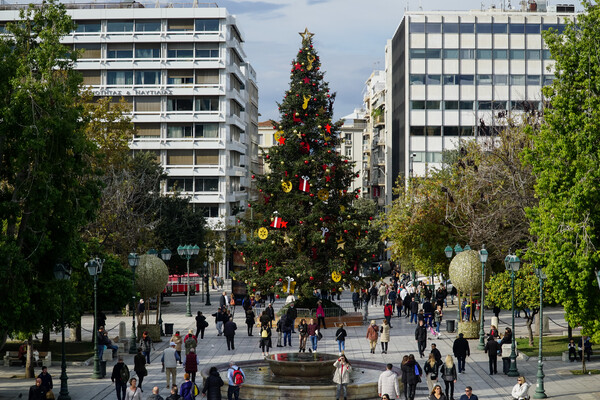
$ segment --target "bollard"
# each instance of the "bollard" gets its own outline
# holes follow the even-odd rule
[[[126,322],[122,321],[120,322],[119,323],[119,339],[122,340],[127,339],[126,324]]]
[[[498,326],[499,322],[499,318],[494,316],[492,318],[491,316],[490,328],[491,330],[491,325],[495,325],[498,330],[500,333],[500,327]],[[485,333],[489,333],[489,330],[488,332]]]

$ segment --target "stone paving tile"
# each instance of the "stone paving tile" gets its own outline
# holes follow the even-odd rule
[[[366,326],[347,328],[346,354],[350,360],[359,359],[399,365],[404,354],[417,354],[417,359],[421,364],[424,360],[419,360],[414,334],[415,325],[404,318],[393,318],[388,354],[382,354],[379,344],[375,355],[370,353],[366,333]],[[238,360],[261,359],[258,336],[248,337],[242,313],[236,312],[234,320],[238,326],[235,351],[227,351],[225,337],[217,337],[213,319],[208,317],[209,325],[205,333],[205,339],[199,341],[198,353],[203,366]],[[488,368],[487,355],[477,349],[477,341],[471,341],[471,357],[467,358],[466,374],[459,374],[455,389],[455,399],[459,398],[468,384],[481,399],[508,399],[516,379],[502,375],[487,375]],[[561,361],[544,361],[546,394],[551,398],[566,400],[577,400],[600,399],[600,376],[573,376],[568,370],[579,368],[577,364],[566,364]],[[115,400],[116,394],[109,378],[94,380],[90,378],[92,366],[70,366],[68,370],[70,395],[73,400]],[[16,379],[12,377],[22,373],[22,368],[1,366],[0,371],[0,399],[18,399],[20,394],[26,397],[33,380]],[[160,372],[160,358],[169,338],[163,338],[163,342],[155,344],[157,349],[151,356],[151,363],[148,367],[149,376],[144,379],[144,399],[150,394],[152,386],[158,386],[164,398],[168,392],[164,374]],[[195,320],[185,316],[185,298],[180,296],[169,297],[171,304],[163,310],[163,321],[174,324],[174,329],[184,333],[191,328],[195,328]],[[518,360],[518,369],[533,385],[530,391],[532,397],[535,390],[537,367],[537,358],[532,358],[527,361]],[[338,346],[334,339],[335,327],[323,331],[324,337],[318,346],[320,352],[338,353]],[[201,310],[206,316],[214,311],[218,302],[217,291],[211,291],[212,307],[205,307],[198,294],[193,297],[192,310]],[[434,339],[443,356],[450,353],[455,334],[446,333],[444,324],[441,337]],[[53,356],[53,364],[49,371],[53,376],[56,395],[60,389],[60,355]],[[383,307],[369,307],[369,320],[376,319],[379,325],[383,317]],[[108,315],[109,328],[121,321],[125,321],[129,330],[131,326],[131,318]],[[560,309],[544,311],[556,322],[564,325],[564,318]],[[518,336],[526,336],[524,320],[516,319],[516,331]],[[426,383],[418,385],[417,399],[426,399]],[[509,319],[510,312],[502,312],[500,328],[501,332]],[[84,316],[83,327],[89,331],[92,327],[92,316]],[[291,351],[297,351],[298,337],[293,335]],[[551,332],[561,334],[563,329],[551,323]],[[132,368],[132,356],[125,354],[125,362]],[[178,382],[183,381],[183,370],[178,368]],[[109,362],[106,369],[109,377],[114,363]],[[455,311],[450,310],[446,314],[447,318],[455,317]],[[271,352],[282,352],[288,349],[274,347]],[[279,299],[275,304],[276,311],[284,304]],[[590,364],[590,368],[600,368],[596,360]],[[84,338],[91,338],[91,332],[84,332]],[[348,303],[349,293],[341,298]],[[277,339],[274,331],[274,345]],[[428,340],[428,350],[432,341]]]

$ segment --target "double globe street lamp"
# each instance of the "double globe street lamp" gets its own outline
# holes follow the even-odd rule
[[[540,292],[539,296],[540,298],[539,321],[539,341],[538,360],[537,383],[537,387],[534,396],[535,399],[547,398],[544,387],[544,383],[543,362],[542,348],[543,334],[543,287],[544,281],[548,278],[542,268],[535,268],[535,273],[539,280]]]
[[[94,379],[101,379],[100,364],[98,348],[98,337],[97,314],[97,285],[98,275],[101,274],[103,266],[105,260],[102,260],[97,257],[89,260],[85,265],[88,270],[89,274],[93,277],[94,281],[94,328],[93,332],[95,349],[94,350],[94,369],[91,377]]]
[[[135,315],[136,311],[135,294],[135,273],[136,269],[139,264],[139,256],[135,253],[130,253],[128,256],[128,262],[132,272],[132,310],[131,308],[132,316],[132,331],[131,335],[130,340],[129,354],[137,354],[137,343],[136,332]]]
[[[61,316],[62,338],[61,348],[62,352],[61,359],[61,373],[60,377],[61,385],[58,400],[71,400],[68,390],[68,383],[67,385],[68,378],[66,370],[65,336],[64,307],[64,296],[61,295]],[[56,279],[60,281],[66,281],[70,280],[72,269],[68,264],[66,266],[60,263],[55,265],[53,273]]]
[[[479,257],[481,264],[481,294],[480,317],[480,326],[478,350],[484,350],[485,348],[484,338],[485,334],[484,327],[484,299],[485,295],[484,291],[485,275],[485,265],[487,261],[488,257],[488,253],[483,244],[482,248],[479,252]]]
[[[187,292],[186,314],[187,318],[192,316],[191,312],[190,293],[190,282],[189,263],[191,258],[198,255],[200,249],[198,245],[187,245],[183,246],[179,245],[177,249],[178,255],[182,258],[186,259],[187,263],[187,287],[186,294]]]
[[[463,251],[463,248],[458,244],[457,243],[453,249],[450,245],[449,246],[448,244],[444,250],[446,257],[450,260],[451,260],[453,256],[453,251],[457,255]],[[459,305],[457,308],[457,321],[461,321],[461,316],[460,297],[459,300]],[[470,250],[470,248],[468,245],[464,247]]]
[[[505,257],[504,262],[506,270],[510,272],[511,278],[511,287],[512,293],[511,297],[512,301],[512,332],[511,337],[512,341],[511,346],[510,363],[510,367],[507,375],[511,377],[519,377],[519,372],[517,368],[515,347],[516,349],[515,321],[515,311],[514,288],[514,283],[515,273],[519,270],[520,266],[520,260],[518,256],[509,254]]]

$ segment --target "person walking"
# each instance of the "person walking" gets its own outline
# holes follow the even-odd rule
[[[470,349],[468,341],[464,337],[463,333],[459,333],[458,338],[454,341],[453,346],[453,355],[457,358],[458,368],[458,373],[465,373],[466,356],[470,356]]]
[[[388,301],[384,307],[384,317],[388,324],[390,328],[392,328],[391,323],[391,318],[393,315],[393,307],[391,301],[388,300]]]
[[[370,352],[371,354],[375,354],[376,345],[377,345],[378,336],[379,328],[376,324],[376,320],[372,320],[369,327],[368,326],[366,337],[369,341],[370,348]]]
[[[245,374],[242,369],[235,364],[236,363],[231,362],[230,367],[227,374],[228,378],[228,400],[239,399],[240,386],[241,387],[245,381]]]
[[[289,314],[285,314],[281,316],[280,322],[282,318],[283,320],[281,323],[281,328],[283,335],[283,342],[284,342],[283,346],[289,345],[291,348],[291,338],[293,327],[294,320],[293,320]]]
[[[433,389],[432,389],[428,398],[428,400],[449,400],[444,394],[440,385],[435,385]]]
[[[168,400],[182,400],[182,397],[176,392],[178,392],[178,388],[177,385],[172,385],[171,388],[170,395],[165,399]]]
[[[453,400],[454,390],[454,385],[457,379],[457,370],[451,355],[447,355],[444,363],[441,367],[440,373],[441,371],[442,379],[445,384],[445,393],[448,400]]]
[[[438,381],[439,368],[442,364],[441,360],[437,360],[434,354],[430,353],[428,360],[424,363],[423,370],[426,376],[426,380],[429,392],[432,392]]]
[[[127,383],[129,380],[129,371],[127,366],[125,365],[122,357],[119,357],[117,362],[113,368],[111,376],[111,381],[115,384],[115,388],[118,400],[125,400],[125,396],[127,387]]]
[[[247,332],[248,336],[253,336],[253,334],[252,334],[256,316],[252,308],[248,308],[250,309],[246,310],[245,322],[247,326]]]
[[[275,311],[274,311],[272,303],[269,303],[269,304],[265,310],[265,312],[269,319],[269,327],[272,328],[272,323],[275,319]]]
[[[297,309],[294,302],[291,302],[288,309],[286,313],[292,329],[291,333],[296,333],[295,330],[295,321],[297,318]]]
[[[213,317],[215,317],[215,326],[217,330],[218,334],[217,336],[222,336],[222,330],[225,319],[225,312],[224,314],[223,308],[219,308],[216,313],[212,314]]]
[[[321,321],[323,325],[323,329],[328,329],[327,328],[325,324],[325,316],[324,309],[322,305],[322,301],[320,300],[317,302],[316,315],[318,323],[318,329],[322,328],[321,327]]]
[[[425,325],[423,320],[419,320],[419,324],[415,330],[415,340],[417,341],[419,354],[421,358],[423,358],[426,347],[427,341],[427,329]]]
[[[415,397],[416,387],[419,382],[421,382],[421,376],[423,375],[423,371],[416,361],[414,355],[410,354],[406,363],[402,367],[402,371],[405,376],[407,388],[406,396],[407,400],[414,400]]]
[[[416,297],[417,296],[413,296],[410,305],[410,323],[414,323],[417,324],[418,322],[419,303]]]
[[[229,304],[229,300],[226,291],[223,291],[219,299],[219,303],[220,309],[226,308]]]
[[[190,380],[190,374],[185,372],[184,377],[184,381],[181,385],[180,390],[180,395],[183,400],[194,400],[196,396],[195,393],[196,386],[194,382]]]
[[[437,349],[437,345],[435,343],[431,343],[431,354],[433,354],[437,362],[441,363],[442,356],[440,351]]]
[[[206,321],[206,317],[205,317],[200,310],[199,312],[198,310],[196,318],[195,316],[196,324],[196,338],[198,338],[203,339],[204,337],[205,328],[208,327],[208,322]]]
[[[314,324],[314,319],[311,319],[310,322],[307,327],[307,332],[311,342],[311,347],[309,347],[309,353],[312,353],[313,351],[317,351],[318,340],[317,336],[319,332],[318,326],[315,322]]]
[[[409,360],[409,356],[408,355],[404,355],[401,362],[401,379],[403,386],[404,399],[407,400],[408,398],[408,387],[406,371],[402,368],[408,361]]]
[[[520,376],[517,380],[517,385],[516,383],[512,390],[512,395],[513,399],[518,400],[524,400],[529,399],[528,392],[530,385],[526,380],[524,376]]]
[[[170,389],[170,382],[176,385],[177,381],[176,379],[177,371],[177,364],[180,360],[180,359],[175,349],[175,343],[170,341],[170,347],[166,348],[163,352],[161,359],[162,367],[165,372],[166,376],[166,387]]]
[[[299,341],[299,351],[297,352],[305,352],[306,350],[306,345],[308,338],[308,326],[305,319],[303,318],[298,325]]]
[[[501,351],[501,347],[499,343],[495,340],[493,336],[489,336],[486,344],[484,350],[488,354],[489,368],[489,375],[497,374],[497,356]]]
[[[138,348],[137,353],[134,357],[134,370],[136,373],[139,380],[139,384],[138,386],[140,391],[143,392],[142,386],[144,377],[148,375],[146,367],[146,360],[142,352],[142,348]]]
[[[440,332],[440,328],[443,316],[442,306],[441,305],[437,305],[437,307],[435,311],[434,312],[434,316],[435,330],[438,335]]]
[[[282,347],[282,345],[281,343],[283,334],[282,329],[283,320],[285,319],[285,315],[282,315],[280,319],[278,320],[276,324],[277,340],[277,347]]]
[[[138,326],[142,325],[143,323],[143,319],[145,312],[145,308],[144,299],[140,299],[138,304],[137,306],[137,310]]]
[[[354,291],[352,294],[352,301],[355,312],[358,312],[358,310],[360,306],[360,295],[358,291]]]
[[[136,387],[137,382],[136,378],[131,378],[129,381],[130,385],[127,389],[125,393],[125,400],[142,400],[141,393],[142,392],[141,387]]]
[[[378,289],[375,282],[373,285],[368,292],[371,302],[371,305],[377,305],[377,301]]]
[[[53,386],[52,377],[48,372],[47,366],[42,366],[42,371],[38,376],[37,378],[40,378],[42,381],[41,387],[45,395],[53,389]]]
[[[352,367],[350,363],[347,359],[345,355],[341,355],[333,364],[336,369],[333,376],[333,382],[337,384],[336,391],[336,400],[340,400],[340,395],[343,391],[343,396],[344,400],[348,399],[347,398],[347,386],[350,381],[350,374],[352,370]]]
[[[28,396],[28,400],[41,400],[45,399],[45,395],[41,386],[42,382],[40,378],[36,378],[35,384],[30,387]]]
[[[377,294],[379,298],[379,306],[383,306],[385,301],[387,297],[387,286],[386,284],[382,282],[379,287],[377,293]]]
[[[272,346],[271,341],[271,329],[268,324],[261,326],[260,342],[260,346],[262,351],[262,356],[268,356],[269,354],[269,350]]]
[[[382,352],[382,354],[387,354],[389,340],[390,338],[390,329],[391,327],[387,319],[384,319],[380,328],[380,340]]]
[[[209,369],[209,375],[204,382],[204,385],[202,391],[202,395],[206,396],[207,400],[221,400],[221,388],[224,384],[224,383],[216,367],[214,366]]]
[[[345,339],[347,335],[347,332],[343,326],[344,325],[340,325],[340,326],[336,332],[336,340],[338,344],[339,355],[342,355],[345,350]]]
[[[472,391],[472,387],[470,386],[466,386],[465,390],[465,394],[462,395],[459,400],[479,400],[477,395],[473,394]]]
[[[199,359],[194,349],[191,349],[189,353],[186,356],[184,360],[183,365],[185,372],[190,375],[192,382],[195,382],[196,373],[197,373],[199,363]]]
[[[223,332],[226,338],[227,346],[228,350],[235,350],[235,345],[234,341],[235,335],[235,331],[237,330],[237,326],[233,321],[233,317],[230,317],[228,321],[225,323]]]
[[[148,332],[149,331],[144,331],[142,335],[142,337],[140,341],[139,347],[141,347],[144,355],[145,355],[146,359],[146,364],[150,365],[150,358],[151,350],[155,350],[154,345],[152,340]]]
[[[381,373],[378,379],[378,393],[380,397],[386,396],[390,399],[400,399],[400,393],[398,381],[398,376],[393,370],[393,364],[387,363],[385,371]]]
[[[148,396],[146,400],[164,400],[162,396],[159,394],[160,390],[159,390],[158,386],[154,386],[152,390],[152,394]]]
[[[177,346],[175,348],[181,360],[181,353],[183,340],[181,336],[179,331],[176,331],[175,334],[171,336],[170,342],[174,342],[176,345]]]

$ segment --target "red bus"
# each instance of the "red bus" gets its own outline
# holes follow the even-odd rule
[[[167,284],[163,292],[166,296],[170,296],[173,294],[181,293],[185,295],[188,293],[186,289],[188,282],[188,278],[186,273],[182,275],[169,275],[169,279]],[[196,273],[190,273],[189,278],[190,291],[190,295],[194,295],[200,291],[201,277]]]

